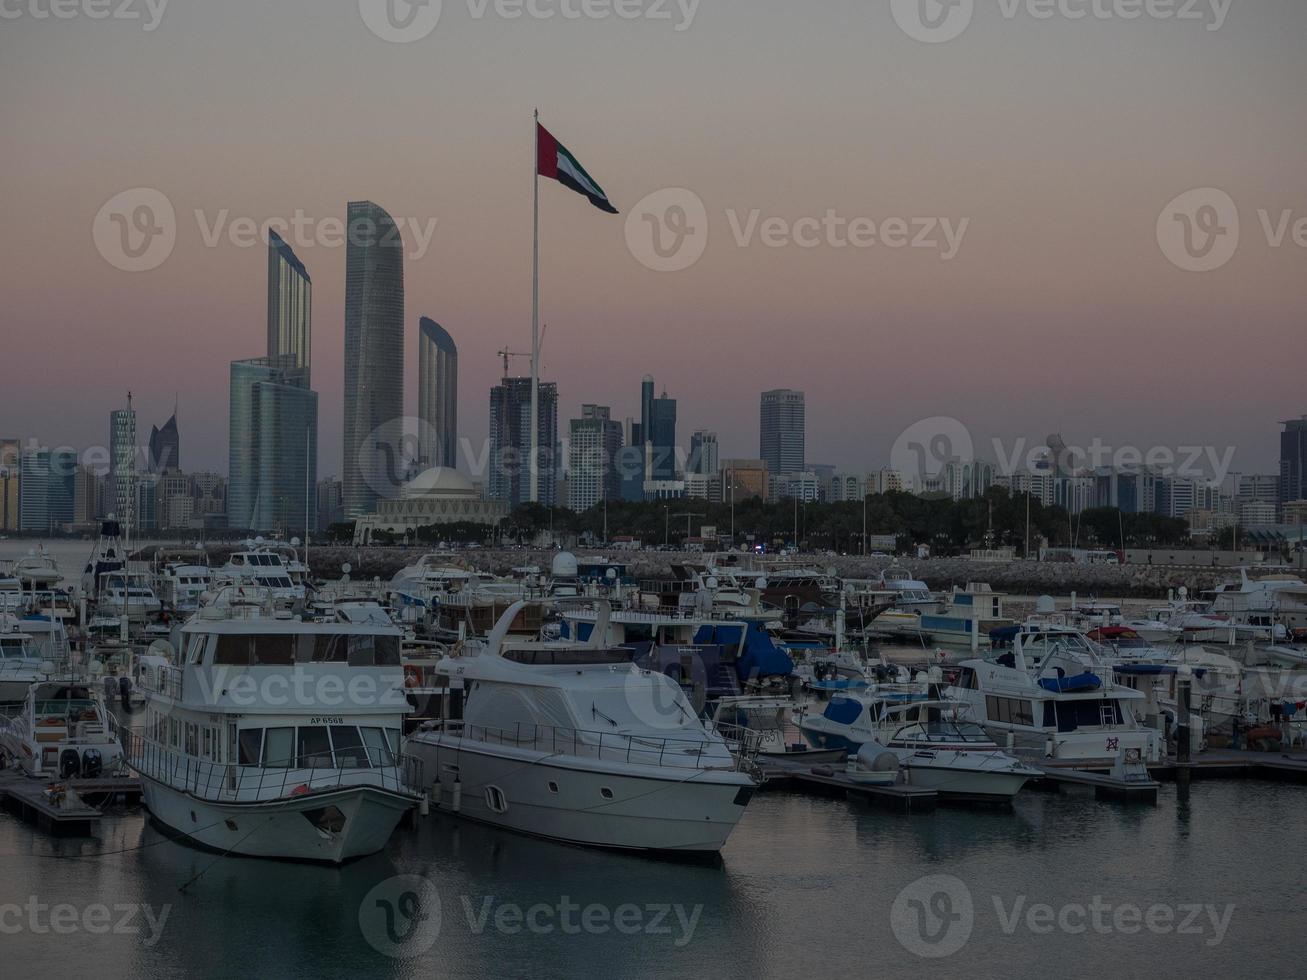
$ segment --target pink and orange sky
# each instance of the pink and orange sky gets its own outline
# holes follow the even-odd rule
[[[264,352],[265,252],[204,233],[222,219],[343,218],[347,200],[372,199],[398,218],[437,225],[427,252],[406,262],[409,340],[406,403],[415,412],[417,318],[434,317],[460,345],[460,435],[485,438],[488,390],[502,372],[496,350],[530,344],[531,109],[581,159],[624,215],[608,217],[557,184],[542,185],[544,376],[560,385],[562,426],[588,401],[634,416],[645,372],[678,399],[681,442],[695,426],[718,429],[724,456],[757,454],[758,392],[780,386],[808,392],[808,459],[851,467],[885,466],[895,436],[916,420],[938,414],[962,419],[978,440],[1063,432],[1072,443],[1238,446],[1237,470],[1275,469],[1277,420],[1307,413],[1307,249],[1294,242],[1293,222],[1307,217],[1306,5],[1297,0],[1234,0],[1216,31],[1209,20],[1037,17],[1022,2],[980,0],[964,33],[944,43],[922,43],[899,27],[888,0],[704,0],[688,24],[674,2],[670,19],[505,18],[476,0],[445,0],[438,26],[419,41],[389,44],[367,28],[357,0],[169,1],[153,31],[146,0],[134,0],[143,20],[37,17],[49,0],[10,0],[0,21],[5,219],[0,235],[0,434],[84,447],[107,439],[108,413],[134,391],[143,429],[165,420],[179,391],[184,466],[226,470],[228,362]],[[831,209],[843,218],[968,221],[955,257],[916,248],[737,245],[732,221],[820,218]],[[321,397],[321,477],[340,469],[344,248],[292,242],[314,279],[313,378]],[[98,252],[91,226],[106,200],[137,186],[161,191],[177,212],[176,247],[160,267],[136,274],[117,269]],[[688,270],[655,273],[628,249],[626,213],[647,194],[669,186],[691,190],[707,207],[708,248]],[[1226,192],[1239,208],[1240,246],[1227,264],[1206,273],[1183,271],[1158,247],[1158,217],[1178,194],[1207,186]],[[1109,14],[1132,6],[1098,0]]]

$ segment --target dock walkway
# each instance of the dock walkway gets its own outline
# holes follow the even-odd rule
[[[139,798],[141,791],[140,779],[132,777],[117,777],[55,781],[31,778],[18,769],[11,768],[0,771],[0,801],[9,811],[49,833],[90,835],[103,816],[102,811],[86,802],[89,797],[105,799],[121,796],[127,799]],[[48,792],[54,787],[63,787],[74,792],[62,796]]]

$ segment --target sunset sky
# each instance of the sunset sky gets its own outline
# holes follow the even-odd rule
[[[557,183],[541,185],[544,378],[559,382],[561,428],[590,401],[636,416],[642,374],[679,399],[679,441],[699,426],[719,430],[723,457],[757,455],[759,391],[783,386],[807,391],[808,461],[882,467],[899,432],[929,415],[961,419],[978,441],[1062,432],[1071,444],[1238,446],[1241,470],[1274,470],[1279,420],[1307,413],[1307,232],[1295,243],[1292,223],[1307,217],[1307,5],[1298,0],[1235,0],[1216,31],[1211,0],[1196,3],[1205,20],[1037,17],[1015,0],[980,0],[967,30],[945,43],[923,43],[899,28],[888,0],[704,0],[687,24],[674,0],[667,19],[505,18],[479,0],[445,0],[438,26],[420,41],[388,43],[366,26],[358,0],[170,0],[154,30],[145,0],[133,0],[140,20],[38,17],[50,0],[8,0],[0,27],[4,226],[0,233],[0,435],[82,447],[105,442],[109,412],[134,391],[143,433],[165,420],[179,396],[184,468],[226,468],[228,362],[264,353],[265,247],[231,240],[230,221],[280,218],[343,219],[346,201],[368,199],[423,229],[436,220],[429,251],[408,235],[406,405],[415,414],[417,320],[428,315],[450,330],[460,348],[460,435],[485,438],[488,390],[502,372],[497,349],[530,349],[532,107],[605,189],[622,216],[605,215]],[[321,398],[319,476],[341,471],[344,247],[287,237],[314,279],[313,380]],[[942,219],[967,231],[951,260],[933,248],[737,243],[734,228],[755,218]],[[644,196],[664,188],[687,188],[705,203],[709,237],[703,258],[684,271],[652,272],[628,249],[627,214]],[[102,204],[139,186],[160,191],[176,210],[176,249],[152,271],[121,272],[98,251],[91,229]],[[1196,187],[1224,190],[1239,208],[1239,249],[1219,270],[1181,270],[1160,248],[1156,227],[1169,201]]]

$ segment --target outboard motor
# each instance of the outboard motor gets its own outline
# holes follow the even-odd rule
[[[99,750],[90,747],[82,753],[82,764],[81,773],[84,778],[92,779],[97,778],[103,773],[103,760]]]
[[[66,748],[61,751],[59,759],[59,774],[61,779],[74,778],[80,774],[81,762],[78,751],[73,748]]]
[[[113,698],[117,693],[118,689],[117,680],[111,675],[106,674],[103,680],[104,696],[107,701]]]
[[[118,680],[118,688],[121,706],[125,711],[130,711],[130,695],[132,688],[132,682],[130,677],[124,674]]]

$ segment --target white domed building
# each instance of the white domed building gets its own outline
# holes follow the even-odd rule
[[[383,531],[399,536],[432,525],[472,522],[493,526],[508,515],[508,507],[504,502],[483,500],[472,483],[454,468],[434,467],[424,472],[402,487],[398,499],[378,500],[377,513],[359,518],[355,528],[355,544],[370,544],[374,532]]]

